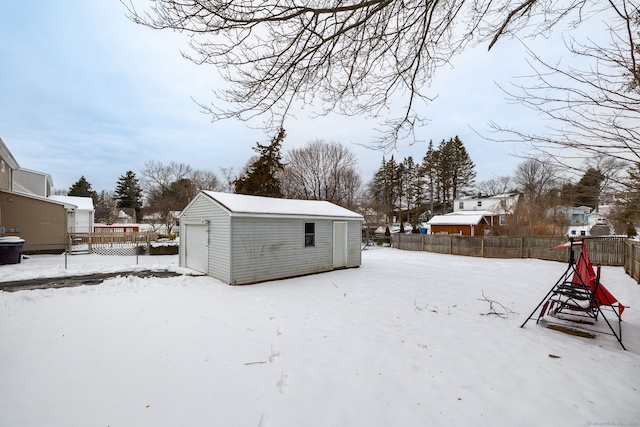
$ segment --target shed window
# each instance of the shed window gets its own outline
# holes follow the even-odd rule
[[[481,207],[482,205],[482,201],[478,201],[477,204],[478,207]]]
[[[459,209],[462,209],[460,210],[464,209],[464,202],[460,201],[462,202],[459,202]]]
[[[305,223],[305,247],[314,247],[315,245],[315,223]]]

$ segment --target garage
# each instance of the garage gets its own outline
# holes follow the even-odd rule
[[[327,201],[282,199],[207,191],[201,191],[183,210],[180,217],[180,265],[202,272],[231,285],[251,284],[265,281],[330,271],[335,269],[360,267],[361,261],[361,241],[363,216]]]

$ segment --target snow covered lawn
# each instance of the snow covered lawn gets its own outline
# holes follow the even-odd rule
[[[640,421],[640,287],[619,268],[603,267],[602,282],[627,308],[623,316],[623,340],[628,351],[624,351],[612,336],[600,335],[593,339],[570,336],[530,322],[522,329],[520,325],[564,271],[565,264],[529,259],[498,260],[404,251],[388,248],[363,251],[363,267],[242,287],[231,287],[208,277],[143,278],[117,277],[96,286],[0,293],[0,426],[269,426],[273,427],[328,426],[535,426],[638,425]],[[483,295],[514,312],[502,318],[491,314]],[[176,269],[176,257],[154,257],[154,262]],[[44,273],[29,271],[30,278]],[[83,274],[101,270],[94,266]]]

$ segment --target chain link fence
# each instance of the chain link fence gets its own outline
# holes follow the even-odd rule
[[[173,264],[178,265],[177,245],[169,251],[165,250],[159,251],[154,249],[150,243],[142,242],[114,242],[106,244],[93,244],[90,249],[87,244],[39,244],[35,245],[23,244],[20,256],[11,263],[0,263],[0,281],[8,281],[21,279],[25,277],[34,278],[47,275],[55,275],[76,274],[82,272],[120,270],[124,267],[130,267],[133,271],[142,268],[158,268]]]

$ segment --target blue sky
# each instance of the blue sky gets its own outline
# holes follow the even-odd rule
[[[114,190],[117,178],[132,169],[137,175],[148,161],[188,163],[195,169],[211,170],[219,175],[222,167],[240,170],[254,153],[251,149],[258,142],[267,143],[271,136],[240,121],[212,122],[192,99],[207,103],[214,100],[211,90],[224,84],[211,66],[198,66],[182,58],[179,50],[188,50],[186,35],[168,31],[156,31],[134,24],[126,18],[124,6],[117,0],[53,0],[47,1],[23,0],[0,4],[0,136],[22,167],[52,174],[55,189],[66,189],[84,175],[95,191]],[[522,160],[511,155],[524,151],[520,145],[492,142],[479,137],[475,131],[488,135],[490,121],[521,127],[534,128],[544,125],[531,111],[507,103],[495,82],[505,85],[511,76],[528,74],[522,46],[516,41],[503,40],[489,53],[483,45],[453,60],[454,68],[440,69],[430,93],[438,98],[423,110],[431,122],[416,133],[424,141],[413,144],[402,140],[395,151],[388,153],[362,148],[374,140],[376,123],[367,118],[332,116],[309,120],[304,110],[285,125],[287,136],[283,145],[284,151],[317,139],[339,141],[356,153],[363,181],[369,181],[385,155],[401,159],[410,155],[420,162],[431,138],[435,144],[458,134],[475,162],[479,181],[511,173]]]

